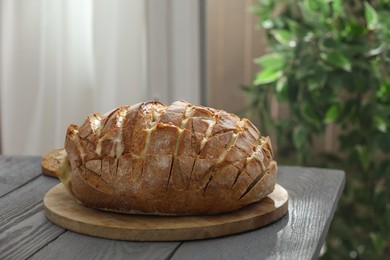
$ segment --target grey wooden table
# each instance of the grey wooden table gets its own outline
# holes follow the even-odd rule
[[[312,168],[292,167],[279,167],[278,183],[287,189],[290,197],[289,204],[289,213],[277,222],[258,230],[220,238],[197,241],[157,242],[137,242],[117,241],[86,236],[65,230],[51,223],[44,215],[42,200],[47,191],[58,183],[57,179],[41,175],[40,164],[40,157],[9,156],[0,156],[0,259],[119,259],[123,258],[130,259],[314,259],[318,257],[345,183],[345,175],[343,171]]]

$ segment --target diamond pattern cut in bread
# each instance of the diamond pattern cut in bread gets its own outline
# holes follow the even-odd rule
[[[166,215],[186,215],[213,214],[231,211],[260,200],[273,191],[275,185],[277,168],[269,138],[262,136],[254,125],[248,120],[226,112],[206,107],[192,105],[181,100],[167,106],[156,101],[149,101],[130,106],[120,107],[104,115],[97,113],[89,116],[81,126],[69,125],[65,142],[67,157],[59,174],[60,179],[71,193],[86,206],[115,212]]]

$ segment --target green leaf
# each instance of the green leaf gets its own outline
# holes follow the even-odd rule
[[[365,2],[364,4],[365,20],[366,18],[367,27],[369,30],[373,30],[377,28],[378,22],[378,15],[374,8],[367,2]]]
[[[328,76],[324,67],[322,66],[314,66],[314,75],[318,83],[318,86],[322,88],[326,83]]]
[[[313,107],[310,106],[309,103],[303,103],[301,106],[301,111],[304,118],[305,119],[309,122],[316,126],[320,124],[318,123],[322,123],[321,122],[315,112]]]
[[[250,12],[255,14],[256,15],[261,16],[263,13],[263,9],[259,7],[255,6],[251,6],[253,7],[249,7],[249,10]]]
[[[387,125],[386,121],[382,118],[378,116],[375,116],[374,118],[374,122],[375,128],[379,131],[383,133],[386,133],[387,131]]]
[[[323,88],[327,80],[327,76],[326,72],[323,67],[322,67],[315,64],[311,66],[309,77],[308,75],[307,80],[307,85],[310,92],[313,92]]]
[[[287,88],[287,81],[288,83],[287,77],[283,75],[276,83],[275,88],[275,95],[278,101],[278,102],[283,103],[281,102],[286,102],[287,99],[288,101]]]
[[[304,3],[300,1],[297,1],[297,6],[298,6],[302,16],[304,20],[304,23],[309,24],[318,22],[318,14],[317,17],[315,12],[314,12]]]
[[[325,37],[321,39],[320,40],[320,45],[319,47],[326,51],[327,50],[335,49],[339,48],[340,44],[341,44],[338,40],[333,37]]]
[[[277,94],[280,95],[285,92],[285,91],[287,87],[287,78],[284,76],[282,77],[278,80],[276,84],[276,88],[275,89]]]
[[[336,17],[342,15],[344,13],[342,1],[344,0],[333,0],[332,3],[332,7],[334,16]]]
[[[337,104],[333,105],[327,110],[325,117],[325,123],[330,123],[336,121],[340,114],[340,109],[339,105],[335,105]]]
[[[261,22],[261,27],[264,29],[269,30],[267,29],[272,29],[274,26],[274,24],[272,20],[268,19],[265,20]]]
[[[248,93],[249,94],[253,92],[253,86],[249,86],[243,85],[239,87],[241,88],[241,89],[244,93]]]
[[[308,10],[312,11],[314,13],[322,12],[324,14],[328,13],[329,9],[329,1],[324,0],[322,1],[304,0],[304,4]]]
[[[310,92],[313,92],[319,89],[321,86],[318,81],[314,78],[308,78],[307,81],[307,85]]]
[[[289,31],[281,29],[277,29],[279,30],[274,30],[271,32],[276,40],[280,43],[287,46],[292,47],[292,48],[296,46],[296,43],[293,36]]]
[[[261,6],[253,6],[248,8],[250,12],[260,17],[260,21],[261,20],[267,19],[270,15],[268,8],[264,8],[264,6],[260,7]]]
[[[346,56],[345,57],[342,53],[336,52],[332,52],[330,53],[321,53],[321,58],[329,64],[334,67],[342,69],[348,72],[350,72],[352,71],[352,67],[351,63]]]
[[[298,150],[300,150],[307,141],[307,133],[306,129],[301,126],[298,126],[294,128],[292,135],[292,137],[294,145],[297,149]]]
[[[377,233],[371,232],[369,235],[377,253],[381,253],[384,250],[385,246],[384,238],[381,237],[379,233]]]
[[[390,102],[390,82],[386,81],[385,81],[383,82],[382,82],[379,88],[376,92],[376,96],[380,101],[384,103],[386,102]]]
[[[270,0],[258,0],[259,4],[263,5],[264,6],[268,6],[272,4],[272,1]]]
[[[365,27],[357,22],[351,21],[345,25],[344,29],[341,33],[342,36],[348,38],[352,40],[357,38],[364,37],[367,31]]]
[[[367,170],[369,166],[370,162],[370,156],[367,148],[361,145],[356,145],[355,148],[358,153],[360,161],[362,165],[364,170]]]
[[[382,52],[383,54],[383,49],[384,45],[383,47],[382,45],[378,47],[370,50],[366,53],[365,54],[364,56],[367,57],[372,57],[380,55]]]
[[[257,75],[254,81],[254,84],[257,85],[267,84],[275,81],[281,77],[283,73],[282,71],[278,70],[269,70],[265,69],[267,70],[263,70],[258,74]]]
[[[297,35],[302,35],[307,33],[307,29],[304,27],[303,27],[301,23],[299,23],[293,19],[287,18],[285,18],[285,21],[288,26],[288,27],[292,34]]]
[[[272,53],[263,56],[259,58],[254,61],[256,64],[261,65],[264,69],[269,70],[279,70],[283,68],[285,64],[285,57],[280,54],[276,53]]]

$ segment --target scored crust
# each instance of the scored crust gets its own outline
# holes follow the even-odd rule
[[[257,129],[249,120],[224,111],[190,104],[183,101],[176,101],[168,107],[156,101],[149,101],[130,106],[122,106],[105,115],[98,113],[89,116],[81,126],[70,125],[66,134],[65,147],[67,156],[58,175],[68,190],[83,204],[90,207],[117,212],[165,215],[180,215],[213,214],[231,211],[260,200],[273,191],[276,180],[277,166],[275,162],[270,139],[261,135]]]

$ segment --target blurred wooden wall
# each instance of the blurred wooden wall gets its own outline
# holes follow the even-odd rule
[[[253,59],[262,56],[267,50],[267,44],[264,31],[260,30],[257,26],[258,18],[249,11],[250,7],[256,4],[256,0],[205,0],[205,60],[206,66],[205,73],[206,95],[207,105],[213,107],[226,110],[233,113],[238,113],[244,109],[248,101],[244,94],[240,89],[240,85],[250,85],[259,67],[253,63]],[[323,138],[316,138],[314,142],[315,148],[319,151],[325,151],[329,152],[338,150],[337,136],[339,131],[332,125],[327,127]],[[285,106],[281,106],[274,100],[272,100],[272,114],[273,118],[279,118],[287,115],[288,112]]]
[[[236,112],[244,108],[246,101],[243,93],[240,89],[241,85],[250,85],[258,67],[253,63],[253,59],[260,56],[265,52],[266,44],[263,31],[255,29],[258,18],[249,12],[250,6],[254,5],[256,1],[252,0],[206,0],[205,6],[206,26],[206,88],[207,92],[206,97],[208,105],[215,108],[224,109],[230,112]]]

